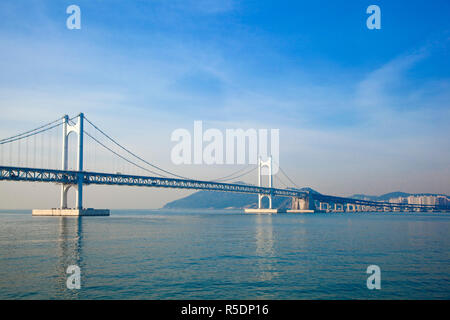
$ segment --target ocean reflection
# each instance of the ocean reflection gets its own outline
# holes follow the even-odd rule
[[[255,223],[256,227],[255,237],[257,261],[258,277],[259,281],[269,281],[278,275],[275,268],[275,256],[274,241],[272,219],[272,215],[257,215]]]
[[[71,290],[67,288],[66,283],[67,279],[70,274],[65,273],[69,265],[78,265],[81,269],[81,274],[83,275],[82,260],[83,217],[61,217],[59,222],[58,235],[59,245],[57,251],[58,260],[57,271],[58,276],[57,279],[57,286],[60,291],[64,293],[65,298],[77,298],[79,294],[79,290]],[[81,278],[81,286],[83,286],[83,276]]]

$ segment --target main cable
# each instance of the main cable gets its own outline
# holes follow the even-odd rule
[[[228,181],[239,178],[248,174],[254,170],[257,168],[255,167],[253,167],[249,170],[245,172],[240,175],[233,177],[231,177],[227,179],[225,179],[226,177],[231,176],[243,170],[243,169],[247,169],[246,168],[247,167],[242,168],[236,172],[232,174],[227,176],[220,179],[216,179],[211,181],[219,182],[223,182]]]
[[[83,118],[96,129],[112,142],[123,150],[125,151],[139,160],[156,169],[176,177],[189,180],[191,179],[183,176],[181,176],[161,168],[157,166],[152,164],[134,153],[117,142],[107,134],[90,121],[87,117]]]
[[[43,125],[34,129],[30,130],[27,131],[20,134],[15,135],[8,138],[5,138],[0,140],[0,143],[6,141],[6,140],[10,140],[15,138],[18,137],[28,134],[46,127],[55,123],[63,119],[63,117],[62,117],[58,119]],[[17,139],[14,140],[9,142],[11,142],[16,141]]]
[[[20,134],[22,135],[16,135],[16,136],[0,140],[0,145],[3,144],[10,143],[16,141],[32,136],[45,132],[61,125],[63,124],[61,123],[59,123],[57,124],[42,130],[34,132],[32,132],[36,130],[32,130],[28,131],[28,132],[31,132],[26,135]]]
[[[103,147],[117,156],[131,164],[143,170],[159,176],[164,178],[168,178],[167,177],[158,173],[143,167],[128,159],[119,154],[95,138],[86,131],[84,131],[85,134],[96,142]]]
[[[179,175],[164,169],[149,162],[134,153],[120,144],[111,137],[88,119],[88,118],[84,117],[85,120],[97,130],[112,142],[120,148],[139,160],[152,167],[168,174],[182,179],[191,180],[197,180],[191,178]],[[208,180],[211,181],[218,181],[225,180],[223,181],[232,180],[230,179],[224,180],[224,179],[234,175],[246,168],[242,168],[237,171],[231,174],[227,175],[223,177],[217,178],[213,180]],[[248,172],[244,174],[233,178],[231,179],[235,179],[240,177],[248,173]],[[158,174],[162,177],[164,175]]]
[[[293,185],[294,186],[298,189],[302,189],[294,182],[293,181],[284,171],[278,163],[274,161],[275,163],[283,174]]]

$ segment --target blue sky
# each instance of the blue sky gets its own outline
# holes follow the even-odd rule
[[[450,193],[449,143],[450,97],[450,1],[235,1],[229,0],[167,1],[18,1],[0,2],[0,107],[3,115],[0,121],[0,136],[7,136],[22,128],[26,129],[66,113],[73,114],[82,111],[113,135],[151,160],[176,171],[204,178],[213,171],[193,166],[175,167],[170,162],[170,133],[178,127],[191,128],[194,120],[203,120],[209,127],[228,128],[280,128],[281,165],[301,185],[310,186],[324,193],[347,195],[358,192],[377,194],[393,191]],[[65,10],[72,3],[81,7],[82,30],[68,30],[65,25],[67,17]],[[366,8],[375,3],[381,8],[381,30],[368,30]],[[180,194],[164,194],[159,202],[150,202],[155,206]],[[218,174],[231,172],[233,168],[214,168]]]

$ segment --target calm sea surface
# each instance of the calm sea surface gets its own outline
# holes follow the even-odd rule
[[[12,212],[0,211],[0,299],[434,299],[450,299],[450,214],[405,214],[356,213],[255,215],[226,211],[155,211],[121,210],[112,212],[110,217],[63,218],[57,217],[32,217],[30,211]],[[81,290],[66,289],[67,267],[76,264],[81,268]],[[368,290],[366,268],[373,264],[381,267],[381,290]]]

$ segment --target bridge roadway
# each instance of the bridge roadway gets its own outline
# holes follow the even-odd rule
[[[224,183],[209,181],[193,180],[170,178],[116,174],[82,171],[83,172],[61,170],[34,168],[0,166],[0,180],[13,181],[42,182],[49,182],[76,185],[81,177],[83,185],[92,185],[90,184],[100,185],[137,186],[186,189],[209,190],[228,192],[233,192],[257,194],[270,194],[278,196],[295,197],[306,197],[308,193],[306,192],[288,189],[282,189],[261,187],[249,185]]]
[[[83,185],[106,185],[133,186],[186,189],[207,190],[226,192],[232,192],[256,194],[265,194],[275,196],[291,197],[307,199],[308,198],[315,201],[342,204],[351,204],[375,207],[437,209],[437,207],[432,205],[421,205],[381,202],[363,200],[326,195],[293,189],[284,189],[261,187],[250,185],[223,183],[211,181],[192,180],[171,178],[117,174],[84,171],[80,172],[76,171],[20,167],[0,166],[0,181],[48,182],[52,183],[71,184],[76,185],[81,178]]]

